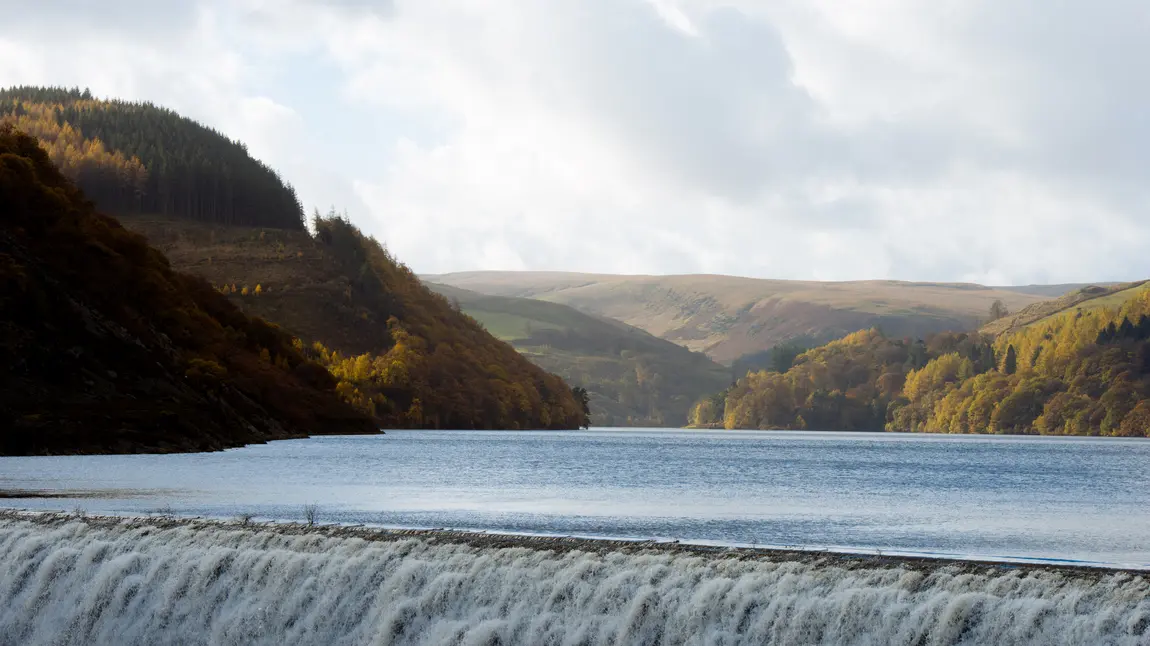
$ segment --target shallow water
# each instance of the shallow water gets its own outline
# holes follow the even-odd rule
[[[166,512],[227,518],[243,514],[276,519],[302,519],[304,505],[316,504],[321,521],[417,527],[448,527],[569,535],[658,538],[814,548],[837,547],[984,557],[1027,557],[1148,566],[1150,557],[1150,442],[1099,438],[1058,438],[819,433],[596,430],[576,432],[457,432],[395,431],[384,436],[328,437],[278,442],[217,453],[158,456],[92,456],[0,458],[0,490],[16,496],[63,493],[77,498],[9,497],[0,501],[6,507],[115,513]]]

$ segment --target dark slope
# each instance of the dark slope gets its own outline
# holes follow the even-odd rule
[[[537,428],[552,429],[575,428],[584,422],[582,408],[565,381],[524,359],[511,346],[493,337],[469,316],[456,310],[447,299],[430,291],[401,263],[344,219],[332,216],[318,218],[315,237],[303,232],[214,225],[156,217],[124,217],[124,225],[145,234],[178,269],[203,276],[247,312],[274,321],[306,341],[308,354],[326,365],[340,381],[340,394],[377,416],[384,428]]]
[[[249,318],[202,280],[172,271],[163,255],[109,217],[101,215],[55,167],[34,138],[0,128],[0,367],[0,454],[135,452],[212,450],[254,442],[312,434],[377,432],[371,420],[336,398],[334,378],[321,367],[307,360],[293,347],[291,337],[257,318]]]

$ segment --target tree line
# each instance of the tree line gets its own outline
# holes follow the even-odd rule
[[[95,99],[87,90],[55,88],[18,87],[0,90],[0,119],[40,139],[54,162],[103,211],[120,214],[133,213],[161,214],[214,223],[304,229],[304,210],[295,190],[271,167],[251,157],[245,145],[198,123],[154,104]]]

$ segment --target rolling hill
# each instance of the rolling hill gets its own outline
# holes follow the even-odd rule
[[[760,352],[796,338],[816,345],[861,329],[878,327],[891,337],[920,337],[940,331],[973,329],[986,320],[991,303],[999,299],[1012,311],[1043,300],[1042,295],[969,284],[883,281],[825,282],[772,280],[714,275],[642,276],[543,272],[468,272],[425,276],[427,280],[491,295],[531,298],[568,305],[585,312],[618,320],[693,350],[704,352],[719,363],[730,364],[745,355]]]
[[[604,426],[681,426],[686,424],[689,407],[702,395],[722,389],[730,383],[729,371],[705,356],[618,321],[584,313],[567,306],[533,299],[484,295],[468,290],[428,282],[429,288],[444,295],[498,338],[511,344],[522,354],[540,367],[560,375],[570,384],[583,387],[589,392],[593,424]]]

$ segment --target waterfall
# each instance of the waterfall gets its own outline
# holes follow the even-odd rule
[[[603,644],[1150,644],[1150,576],[1131,572],[907,562],[657,549],[612,549],[583,546],[543,550],[523,540],[520,546],[457,543],[428,536],[403,536],[210,522],[88,518],[9,513],[0,515],[0,645],[119,644],[129,645],[350,644],[598,645]]]

